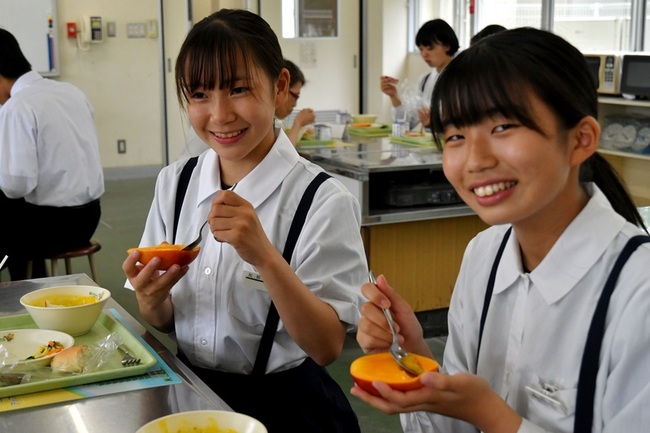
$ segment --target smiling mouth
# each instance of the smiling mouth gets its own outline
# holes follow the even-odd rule
[[[224,139],[233,138],[243,133],[243,130],[240,130],[236,131],[226,133],[214,132],[213,131],[213,135],[217,138]]]
[[[511,188],[517,184],[513,181],[509,181],[507,182],[500,182],[490,185],[486,185],[478,187],[473,189],[473,191],[477,196],[481,197],[485,197],[493,195],[497,193]]]

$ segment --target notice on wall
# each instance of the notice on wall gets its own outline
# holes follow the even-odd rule
[[[300,41],[300,63],[301,67],[308,68],[313,68],[317,67],[317,62],[316,49],[315,45],[313,41]]]

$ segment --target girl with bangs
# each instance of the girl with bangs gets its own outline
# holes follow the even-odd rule
[[[650,239],[633,201],[609,164],[597,152],[600,130],[597,120],[597,94],[583,55],[566,41],[546,31],[522,27],[493,35],[458,55],[443,72],[433,93],[431,125],[443,150],[443,172],[466,203],[491,227],[475,236],[466,249],[450,305],[448,319],[449,334],[440,371],[420,375],[421,388],[407,392],[397,391],[378,381],[373,384],[382,397],[375,397],[355,386],[351,393],[384,413],[400,413],[404,432],[489,432],[644,432],[650,424],[650,367],[650,326],[646,323],[650,306]],[[390,308],[399,329],[403,349],[426,356],[432,356],[414,312],[381,275],[376,285],[365,283],[361,290],[370,302],[364,303],[356,340],[366,352],[387,351],[392,338],[380,307]]]
[[[160,171],[153,200],[140,245],[189,244],[203,230],[198,258],[188,266],[173,265],[162,271],[158,257],[143,266],[137,251],[128,256],[123,265],[129,287],[134,289],[142,317],[157,330],[175,334],[180,358],[233,409],[262,421],[270,433],[290,431],[319,432],[360,432],[357,418],[340,386],[328,374],[325,367],[340,356],[346,334],[357,325],[362,298],[359,288],[368,271],[360,231],[361,215],[359,203],[345,186],[299,155],[284,131],[273,126],[275,109],[286,101],[291,82],[276,35],[262,18],[248,11],[222,9],[193,26],[182,46],[176,64],[177,94],[197,135],[210,147],[196,158],[177,161]]]

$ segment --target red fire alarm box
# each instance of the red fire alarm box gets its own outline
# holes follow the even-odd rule
[[[68,22],[67,25],[67,37],[70,38],[76,38],[77,36],[77,26],[75,22]]]

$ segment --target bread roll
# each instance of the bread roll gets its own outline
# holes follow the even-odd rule
[[[53,357],[50,366],[55,371],[73,373],[80,373],[84,371],[89,350],[88,345],[76,345],[63,350]]]

